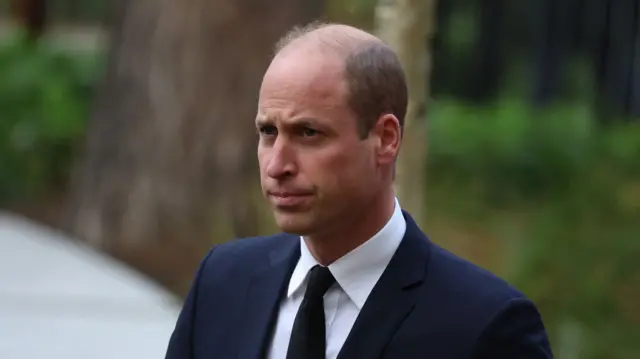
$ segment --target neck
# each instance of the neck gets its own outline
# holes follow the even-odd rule
[[[322,265],[327,266],[359,246],[375,235],[379,231],[380,231],[389,220],[393,214],[395,206],[395,197],[392,190],[376,198],[365,206],[366,210],[360,211],[354,211],[354,213],[361,213],[344,219],[344,225],[340,226],[332,227],[331,231],[319,234],[304,236],[305,243],[316,260]]]

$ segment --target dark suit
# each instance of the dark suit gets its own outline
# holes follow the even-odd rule
[[[496,359],[532,359],[553,358],[540,316],[533,303],[518,291],[497,277],[459,258],[430,242],[407,213],[403,211],[407,224],[406,233],[397,251],[363,307],[339,355],[338,359],[368,359],[377,358],[400,359],[422,358],[437,359],[477,358]],[[283,294],[300,253],[299,236],[279,234],[274,236],[243,239],[214,247],[203,260],[169,343],[166,359],[232,359],[250,359],[263,358]]]

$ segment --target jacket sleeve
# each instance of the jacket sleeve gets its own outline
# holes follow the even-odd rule
[[[193,339],[194,323],[197,313],[198,292],[205,265],[213,250],[212,248],[202,261],[195,275],[193,282],[185,300],[173,332],[169,340],[168,346],[165,359],[189,359],[194,358],[193,349]]]
[[[540,315],[534,304],[530,300],[523,298],[517,298],[511,300],[505,308],[497,314],[483,332],[478,341],[474,353],[473,359],[552,359],[553,357],[548,338]]]

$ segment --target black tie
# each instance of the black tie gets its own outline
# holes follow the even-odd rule
[[[325,321],[323,297],[326,292],[335,281],[335,279],[327,267],[316,265],[311,270],[308,284],[304,298],[297,313],[293,326],[286,359],[325,359],[326,344]]]

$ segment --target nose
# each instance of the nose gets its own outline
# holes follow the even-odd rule
[[[295,157],[293,151],[283,138],[279,136],[276,140],[274,144],[269,150],[268,163],[267,161],[266,172],[267,176],[276,179],[281,179],[294,176],[297,172],[298,168],[295,162]]]

